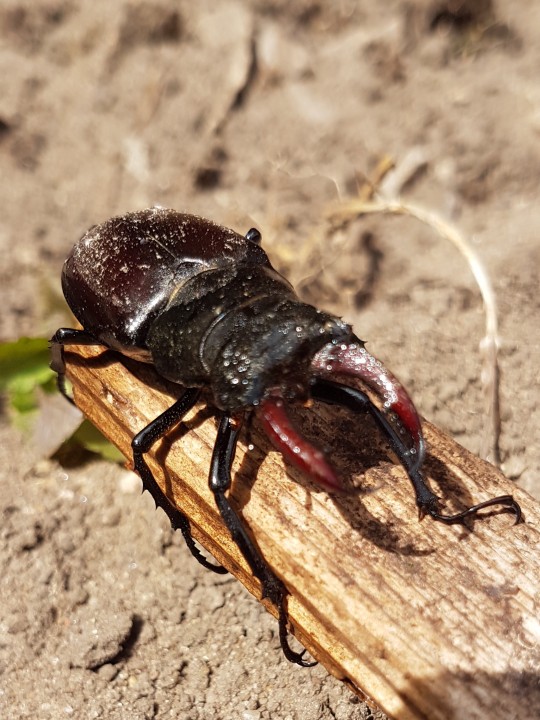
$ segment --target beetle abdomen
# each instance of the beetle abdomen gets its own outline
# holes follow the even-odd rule
[[[301,302],[289,282],[273,269],[266,254],[248,232],[247,238],[203,218],[160,208],[152,208],[111,219],[90,229],[74,247],[64,266],[62,281],[65,296],[73,312],[88,333],[107,346],[140,360],[153,362],[161,375],[188,387],[210,385],[217,407],[231,411],[255,405],[274,387],[280,387],[284,395],[290,397],[308,397],[308,367],[313,355],[326,343],[350,337],[350,328],[340,320]]]
[[[111,219],[90,229],[74,247],[64,266],[62,280],[64,294],[74,314],[85,329],[109,347],[132,355],[135,348],[145,349],[148,330],[156,318],[187,280],[204,271],[244,263],[270,265],[265,252],[257,245],[235,232],[202,218],[162,208],[155,207]]]

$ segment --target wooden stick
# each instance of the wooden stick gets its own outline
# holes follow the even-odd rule
[[[345,479],[353,474],[358,493],[329,497],[292,468],[284,468],[280,455],[272,450],[255,423],[240,442],[234,467],[231,497],[269,565],[282,578],[290,592],[288,608],[296,636],[322,664],[395,719],[531,720],[540,716],[539,670],[540,666],[539,506],[531,497],[514,486],[493,467],[468,452],[435,427],[425,423],[428,454],[425,470],[432,487],[447,501],[447,511],[511,492],[522,505],[526,522],[516,526],[510,513],[496,512],[474,522],[474,530],[437,523],[426,517],[420,524],[407,474],[397,465],[369,420],[337,409],[317,405],[304,413],[303,431],[317,438]],[[207,483],[210,457],[216,431],[215,419],[200,405],[171,436],[158,443],[147,458],[160,485],[192,522],[193,535],[258,598],[259,586],[223,526]],[[167,408],[182,390],[158,378],[150,367],[131,362],[128,370],[109,353],[83,347],[66,349],[68,375],[80,410],[129,458],[131,437]]]

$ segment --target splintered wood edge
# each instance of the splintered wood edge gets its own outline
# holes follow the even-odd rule
[[[259,433],[249,432],[250,451],[241,438],[233,471],[231,498],[266,560],[290,591],[288,609],[295,636],[329,672],[347,682],[354,690],[395,718],[446,720],[466,711],[468,718],[506,718],[509,702],[518,719],[521,705],[529,711],[540,698],[530,698],[515,677],[524,668],[540,667],[537,644],[540,640],[538,567],[540,562],[539,505],[492,466],[470,454],[441,431],[426,422],[425,430],[429,451],[427,467],[455,479],[443,492],[450,502],[477,502],[495,495],[512,494],[521,504],[527,522],[513,527],[511,515],[500,513],[474,523],[474,532],[434,523],[428,518],[419,526],[411,489],[401,468],[376,456],[365,475],[372,492],[339,500],[313,490],[307,480],[284,464]],[[222,523],[206,479],[217,425],[199,405],[170,436],[158,442],[146,459],[162,489],[190,519],[194,537],[260,601],[260,588]],[[110,354],[94,347],[69,348],[65,350],[68,376],[73,385],[75,401],[86,416],[130,459],[132,436],[172,404],[181,391],[159,379],[150,367],[128,363],[130,372]],[[324,409],[325,419],[338,426],[334,409]],[[488,674],[487,667],[506,668],[502,682],[500,675]],[[516,636],[525,638],[516,656]],[[276,616],[276,610],[264,600],[265,607]]]

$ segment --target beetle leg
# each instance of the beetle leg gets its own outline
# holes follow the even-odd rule
[[[284,400],[278,395],[270,395],[261,402],[258,413],[262,423],[263,429],[275,446],[288,461],[303,472],[308,474],[317,484],[329,492],[339,492],[343,490],[343,486],[335,471],[327,461],[322,451],[314,446],[296,430],[286,411]]]
[[[282,649],[287,660],[304,667],[311,667],[317,663],[305,661],[303,657],[306,651],[298,652],[292,650],[288,642],[286,603],[287,591],[283,583],[270,569],[261,556],[259,551],[247,533],[238,515],[225,495],[231,484],[231,468],[235,453],[238,438],[243,422],[224,413],[219,425],[211,462],[209,484],[221,515],[232,537],[255,577],[260,581],[262,598],[268,598],[279,610],[279,636]]]
[[[74,404],[73,398],[67,393],[65,383],[65,363],[63,349],[64,345],[104,345],[92,335],[84,330],[68,328],[59,328],[49,342],[51,354],[51,361],[50,366],[53,371],[57,373],[57,385],[60,392],[71,404]]]
[[[463,511],[452,515],[446,515],[439,513],[437,505],[419,509],[421,513],[428,514],[435,520],[448,524],[462,524],[465,519],[470,516],[475,515],[482,509],[499,505],[505,507],[515,514],[515,524],[522,522],[523,518],[521,507],[511,494],[492,498],[467,508]]]
[[[363,342],[353,335],[353,343],[329,344],[323,347],[314,357],[311,366],[318,376],[325,378],[331,378],[336,375],[346,375],[357,378],[375,391],[382,398],[384,405],[384,410],[394,412],[405,429],[409,434],[413,442],[413,448],[406,450],[411,457],[413,469],[419,469],[423,462],[425,454],[425,442],[422,435],[421,422],[415,407],[405,388],[399,382],[382,364],[365,349]]]
[[[173,530],[180,530],[192,555],[206,568],[220,574],[224,574],[228,571],[222,566],[209,562],[199,550],[192,537],[188,517],[174,506],[159,486],[145,460],[143,454],[149,451],[155,442],[166,434],[174,425],[178,423],[195,404],[201,392],[198,388],[189,388],[174,404],[133,437],[132,444],[134,469],[140,476],[143,482],[143,491],[147,490],[153,498],[156,506],[162,508],[169,518]]]
[[[498,505],[503,506],[514,512],[516,519],[516,524],[520,522],[522,515],[520,506],[511,495],[499,496],[472,506],[461,512],[451,515],[444,515],[438,511],[439,499],[427,486],[417,465],[417,458],[412,459],[409,451],[384,414],[380,409],[376,407],[365,393],[357,389],[326,380],[318,380],[312,388],[312,394],[314,398],[329,404],[337,404],[357,412],[368,412],[377,424],[401,462],[407,472],[416,493],[416,502],[422,517],[428,513],[433,519],[449,524],[462,523],[466,517],[477,514],[480,510]]]
[[[417,467],[417,458],[412,459],[410,451],[385,415],[371,400],[367,394],[358,389],[347,386],[328,380],[317,380],[311,389],[312,397],[327,404],[336,404],[358,413],[369,413],[388,442],[407,472],[415,491],[417,505],[422,508],[437,502],[438,498],[426,485]]]

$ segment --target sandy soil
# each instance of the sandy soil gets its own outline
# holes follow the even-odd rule
[[[473,0],[307,1],[262,0],[103,2],[3,0],[0,9],[1,316],[0,339],[50,334],[64,321],[50,290],[58,290],[61,264],[73,242],[91,225],[124,211],[160,204],[205,215],[244,231],[257,224],[274,263],[300,285],[305,298],[345,315],[374,351],[408,386],[421,412],[475,452],[481,452],[489,428],[481,379],[482,302],[464,258],[430,228],[412,219],[369,216],[335,235],[324,225],[324,211],[338,197],[353,197],[387,154],[395,161],[399,176],[388,177],[405,201],[421,205],[458,227],[471,241],[491,277],[498,301],[501,342],[501,461],[507,474],[540,498],[537,388],[539,359],[538,322],[540,136],[540,5],[532,0],[508,3]],[[370,717],[369,710],[323,670],[291,668],[281,655],[274,621],[233,580],[207,574],[191,558],[129,472],[98,461],[69,469],[42,457],[42,445],[15,432],[4,415],[0,428],[1,506],[0,717],[5,718],[240,718],[244,720],[357,720]]]

